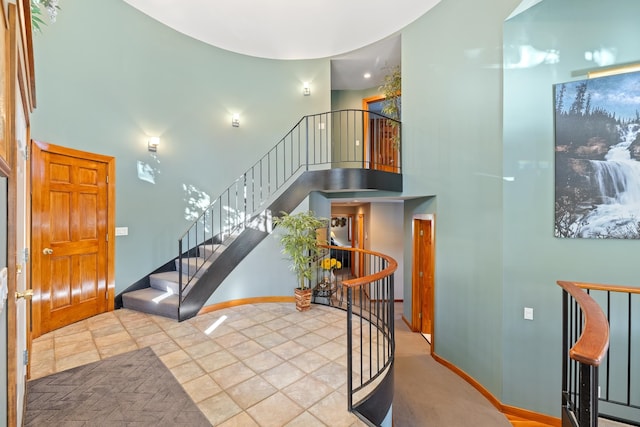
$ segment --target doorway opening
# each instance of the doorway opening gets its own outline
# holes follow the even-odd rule
[[[412,295],[412,329],[423,334],[430,344],[431,353],[435,339],[434,334],[434,300],[435,295],[434,288],[435,248],[434,218],[432,214],[414,216],[412,225],[413,233]]]

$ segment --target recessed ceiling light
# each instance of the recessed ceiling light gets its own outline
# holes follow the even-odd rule
[[[371,78],[371,74],[367,72],[367,73],[364,74],[364,78],[367,79]]]

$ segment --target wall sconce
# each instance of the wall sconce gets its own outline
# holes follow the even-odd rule
[[[156,136],[152,136],[154,137],[149,137],[148,142],[148,151],[152,152],[156,152],[157,150],[157,148],[160,142],[160,138]]]
[[[303,95],[305,96],[309,96],[311,92],[310,91],[310,86],[308,82],[304,82],[303,87]]]
[[[240,118],[239,114],[235,113],[237,114],[233,114],[232,119],[232,126],[235,127],[239,127],[240,125]]]

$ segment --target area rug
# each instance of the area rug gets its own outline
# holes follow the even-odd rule
[[[64,371],[27,382],[27,404],[25,426],[156,426],[207,426],[211,425],[172,374],[149,347]]]

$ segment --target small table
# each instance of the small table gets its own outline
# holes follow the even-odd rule
[[[332,298],[337,291],[337,287],[335,283],[329,282],[321,282],[313,288],[312,299],[314,303],[319,303],[327,305],[333,305]]]

